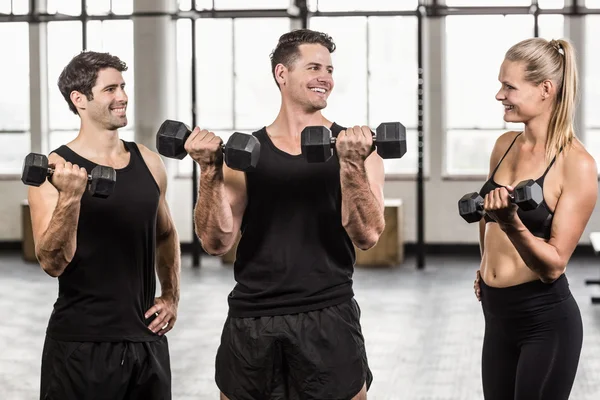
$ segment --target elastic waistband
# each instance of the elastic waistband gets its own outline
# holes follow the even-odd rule
[[[489,286],[480,278],[481,300],[484,311],[489,312],[498,316],[512,316],[525,315],[531,312],[536,312],[559,303],[571,297],[567,276],[563,274],[558,279],[551,283],[545,283],[540,280],[536,280],[513,286],[501,288]]]

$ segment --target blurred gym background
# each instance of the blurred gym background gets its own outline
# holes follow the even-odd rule
[[[117,0],[0,0],[0,73],[2,77],[0,111],[0,299],[5,315],[0,342],[7,351],[0,355],[0,399],[36,399],[41,348],[45,327],[56,293],[56,282],[35,265],[26,201],[27,188],[20,180],[23,158],[30,152],[46,153],[75,138],[80,121],[69,110],[56,85],[60,70],[81,50],[107,51],[127,62],[128,126],[121,131],[122,139],[139,141],[154,149],[156,131],[164,119],[173,119],[214,131],[225,140],[234,131],[249,133],[271,123],[279,110],[279,93],[271,76],[269,56],[281,34],[303,26],[330,34],[338,47],[333,55],[335,86],[323,115],[343,126],[369,124],[373,129],[383,121],[401,121],[407,129],[408,153],[400,160],[386,160],[386,233],[376,248],[359,255],[356,278],[357,299],[364,301],[363,322],[376,380],[369,396],[376,399],[480,399],[479,356],[483,317],[471,289],[479,254],[477,226],[461,220],[456,203],[463,194],[479,190],[487,174],[490,151],[498,135],[521,126],[502,121],[503,108],[494,98],[499,86],[497,76],[505,51],[513,44],[528,37],[568,38],[577,50],[581,93],[576,118],[576,133],[596,160],[600,154],[600,0]],[[182,242],[183,257],[182,295],[179,323],[171,335],[174,399],[217,399],[218,392],[212,380],[214,356],[226,310],[226,296],[234,283],[230,266],[234,253],[219,259],[204,255],[193,232],[192,213],[199,173],[189,157],[181,161],[164,159],[170,176],[167,198]],[[600,357],[599,311],[590,303],[595,290],[584,281],[600,274],[589,234],[600,230],[600,213],[594,212],[574,257],[577,263],[570,278],[587,323],[584,351],[573,399],[597,399],[600,394]],[[375,311],[383,303],[402,315],[397,321]],[[440,313],[447,313],[447,332],[438,325],[419,322],[427,315],[439,324]],[[436,354],[431,341],[436,335],[448,334],[448,342]],[[454,287],[461,297],[454,309],[443,285]],[[453,360],[444,350],[449,346],[460,360]],[[444,302],[445,308],[435,307],[432,297]]]

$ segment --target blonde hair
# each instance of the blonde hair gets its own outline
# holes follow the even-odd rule
[[[519,61],[525,63],[525,80],[536,85],[547,79],[552,80],[557,88],[556,98],[549,123],[546,145],[546,158],[549,159],[563,149],[567,149],[575,136],[573,122],[578,92],[578,76],[575,51],[571,43],[565,39],[551,40],[540,38],[529,38],[514,45],[505,53],[505,58],[510,61]]]

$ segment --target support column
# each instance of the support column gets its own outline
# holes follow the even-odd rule
[[[436,214],[439,210],[439,200],[434,196],[428,200],[426,193],[428,188],[438,189],[442,185],[445,157],[446,135],[445,100],[445,83],[444,79],[445,69],[445,17],[429,16],[422,16],[420,46],[421,66],[422,70],[420,76],[423,80],[421,85],[422,93],[419,99],[419,111],[422,115],[422,143],[417,150],[422,152],[422,171],[423,179],[421,183],[417,178],[417,221],[417,268],[422,270],[425,266],[425,259],[427,239],[426,231],[435,232]],[[433,0],[423,1],[424,6],[430,6],[434,4]],[[428,220],[432,223],[427,223],[427,216],[433,216]],[[436,3],[443,4],[444,0]],[[426,181],[424,177],[428,177]]]
[[[133,106],[135,110],[134,125],[134,140],[157,152],[156,145],[156,134],[161,124],[167,119],[177,119],[177,78],[176,57],[177,53],[176,36],[176,23],[169,14],[176,12],[178,6],[176,0],[134,0],[134,13],[153,13],[153,16],[133,16],[134,59],[132,67],[135,82]],[[176,203],[176,177],[179,160],[170,159],[162,157],[167,171],[168,188],[166,195],[166,200],[171,206]],[[189,229],[193,230],[193,223],[189,222]],[[181,231],[183,227],[177,227]]]
[[[29,24],[29,46],[30,88],[30,132],[31,152],[35,152],[45,154],[49,151],[48,146],[49,138],[48,73],[47,42],[47,22],[36,22]],[[37,6],[31,11],[35,15],[47,12],[47,0],[39,0],[33,3]]]
[[[135,80],[135,140],[156,152],[155,140],[157,129],[166,118],[175,118],[176,94],[176,27],[175,22],[170,15],[158,15],[156,16],[137,16],[133,18],[134,30],[134,62],[133,69]],[[134,13],[144,12],[163,13],[172,13],[176,11],[177,5],[176,0],[134,0]],[[174,169],[167,165],[168,170]]]
[[[574,125],[575,133],[582,143],[586,143],[585,137],[586,133],[585,116],[585,85],[582,84],[585,76],[585,65],[586,61],[585,46],[586,48],[585,40],[587,39],[585,35],[586,27],[585,28],[586,19],[585,15],[573,15],[565,16],[565,24],[564,31],[566,36],[574,46],[577,59],[579,84],[578,91],[578,100],[574,120]],[[583,6],[583,0],[565,0],[565,7],[570,7],[579,3],[579,7]]]

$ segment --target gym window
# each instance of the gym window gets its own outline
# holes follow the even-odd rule
[[[30,150],[30,108],[29,51],[29,32],[28,24],[24,22],[0,23],[0,38],[12,38],[8,40],[0,40],[0,54],[8,55],[0,65],[0,73],[4,78],[2,82],[3,93],[0,97],[0,174],[19,174],[22,167],[23,160]]]
[[[600,38],[600,15],[589,15],[585,17],[586,41],[584,73],[582,78],[580,75],[580,86],[584,85],[584,95],[579,101],[580,106],[583,105],[584,111],[585,134],[584,139],[587,151],[597,160],[600,160],[600,113],[597,111],[600,110],[600,76],[597,71],[600,71],[600,57],[597,38]],[[600,7],[600,0],[594,0],[595,6]]]

